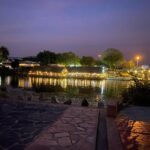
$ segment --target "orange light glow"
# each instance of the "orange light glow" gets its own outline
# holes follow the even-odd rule
[[[136,60],[139,60],[140,58],[140,56],[136,56]]]
[[[139,64],[139,60],[140,62],[142,60],[142,56],[140,55],[136,55],[135,58],[137,65],[138,67]]]

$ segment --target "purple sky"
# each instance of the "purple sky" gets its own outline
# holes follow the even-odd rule
[[[133,58],[137,52],[144,56],[142,63],[146,63],[150,64],[150,0],[0,0],[0,46],[4,46],[8,47],[11,56],[27,56],[36,55],[40,51],[46,49],[56,52],[72,51],[81,56],[84,55],[90,55],[95,57],[104,50],[108,48],[116,48],[121,50],[127,58]]]

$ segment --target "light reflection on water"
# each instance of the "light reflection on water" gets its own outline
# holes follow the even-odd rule
[[[68,79],[52,78],[32,77],[23,77],[25,78],[17,77],[12,77],[8,76],[8,77],[3,78],[5,79],[0,78],[0,84],[9,85],[13,86],[11,87],[28,88],[34,90],[46,90],[49,92],[57,93],[60,92],[67,94],[74,95],[78,96],[83,94],[89,96],[93,96],[97,97],[98,100],[100,96],[102,100],[104,96],[105,97],[118,96],[121,92],[124,89],[129,87],[132,83],[131,81],[127,81],[107,80],[96,80],[76,79]]]
[[[18,85],[19,87],[24,88],[29,88],[33,87],[33,84],[40,85],[47,85],[60,86],[64,89],[68,87],[68,86],[75,87],[90,87],[92,88],[99,87],[103,84],[104,84],[105,81],[103,80],[104,81],[93,80],[89,80],[73,79],[64,79],[48,78],[36,78],[30,77],[28,78],[19,78]]]

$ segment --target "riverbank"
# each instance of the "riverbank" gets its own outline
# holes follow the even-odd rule
[[[67,95],[63,93],[58,94],[54,93],[46,92],[38,92],[38,93],[31,90],[20,88],[13,88],[9,86],[7,86],[5,90],[7,91],[1,91],[0,94],[1,97],[15,102],[16,101],[28,103],[43,103],[48,104],[52,103],[59,104],[63,104],[68,101],[71,101],[70,105],[75,106],[81,106],[83,99],[86,99],[90,107],[97,107],[98,105],[99,99],[95,99],[97,98],[94,96],[90,96],[88,97],[83,94],[84,95],[75,96],[71,95]]]

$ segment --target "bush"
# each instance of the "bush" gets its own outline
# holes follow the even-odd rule
[[[136,79],[134,79],[135,84],[131,86],[126,90],[122,93],[123,101],[124,103],[129,104],[144,106],[150,106],[150,82],[148,81],[140,81]]]

